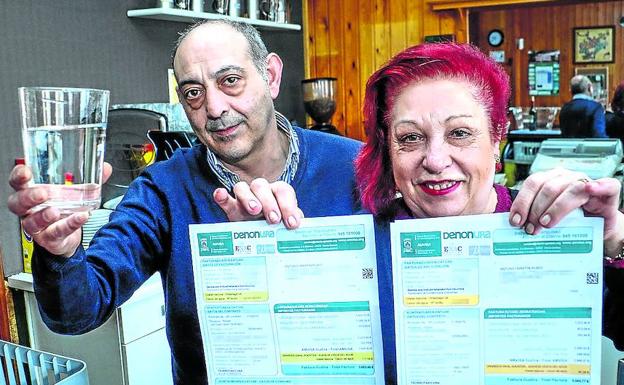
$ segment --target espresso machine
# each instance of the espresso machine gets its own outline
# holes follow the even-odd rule
[[[336,78],[326,77],[316,78],[306,79],[302,81],[302,86],[304,106],[306,113],[313,119],[315,123],[310,129],[340,135],[339,131],[331,123],[331,118],[335,112],[336,108],[336,103],[335,99],[336,91]]]

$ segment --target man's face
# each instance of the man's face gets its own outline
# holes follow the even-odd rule
[[[277,96],[279,85],[279,75],[276,82],[271,67],[267,72],[267,81],[263,78],[254,65],[248,51],[248,44],[243,35],[226,25],[203,25],[190,32],[178,48],[174,61],[174,68],[178,84],[178,95],[193,129],[201,141],[206,145],[225,163],[234,166],[254,153],[266,147],[266,134],[275,124],[273,100]]]

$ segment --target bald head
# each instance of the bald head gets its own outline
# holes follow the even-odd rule
[[[570,81],[570,88],[573,95],[584,93],[588,95],[591,95],[592,84],[588,77],[583,75],[575,75]]]
[[[175,67],[176,57],[180,46],[189,36],[202,33],[205,39],[217,38],[221,38],[220,34],[215,34],[215,29],[226,28],[241,34],[247,44],[247,49],[249,56],[258,72],[267,81],[266,75],[267,65],[266,60],[268,55],[268,51],[258,31],[251,24],[237,22],[223,19],[217,20],[203,20],[191,26],[182,32],[177,40],[172,53],[172,65],[175,73],[176,69]]]

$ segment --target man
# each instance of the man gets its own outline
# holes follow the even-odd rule
[[[31,208],[47,199],[45,190],[25,186],[31,177],[29,168],[17,166],[11,174],[10,183],[16,191],[8,200],[8,207],[21,218],[25,230],[32,234],[37,245],[33,261],[34,288],[45,323],[55,332],[70,334],[84,333],[100,325],[148,278],[157,271],[161,272],[166,300],[167,332],[172,351],[174,384],[207,384],[207,378],[195,300],[188,226],[197,223],[214,223],[263,216],[271,223],[283,221],[288,228],[299,226],[303,210],[309,216],[350,214],[357,210],[354,189],[352,162],[361,145],[357,141],[293,127],[285,118],[274,110],[273,100],[278,96],[283,63],[275,53],[268,53],[257,32],[250,25],[221,21],[210,21],[192,27],[180,37],[174,53],[174,69],[178,83],[178,93],[190,122],[202,145],[176,152],[171,159],[152,165],[134,181],[107,225],[96,235],[87,251],[80,246],[81,228],[89,216],[83,213],[61,218],[58,209],[48,208],[32,214]]]
[[[593,88],[591,81],[585,75],[577,75],[572,78],[570,82],[570,86],[573,98],[562,107],[559,118],[562,136],[568,138],[606,138],[605,123],[605,112],[601,104],[597,102],[592,98]]]

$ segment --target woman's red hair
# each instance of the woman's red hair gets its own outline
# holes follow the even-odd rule
[[[405,87],[412,83],[432,79],[456,79],[465,81],[473,86],[477,101],[483,105],[489,117],[490,131],[492,141],[500,141],[504,137],[507,126],[507,106],[510,95],[509,77],[499,65],[470,44],[440,43],[432,43],[413,46],[399,53],[370,77],[367,83],[363,109],[367,141],[356,161],[356,177],[361,196],[361,205],[375,215],[383,214],[390,208],[396,193],[389,153],[388,132],[388,118],[392,103]]]

